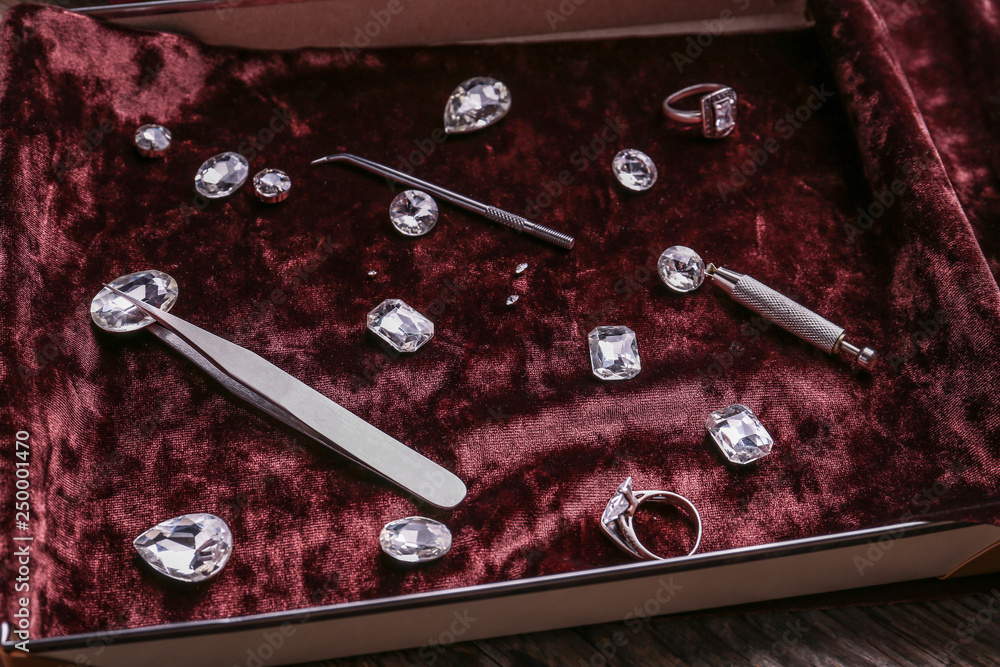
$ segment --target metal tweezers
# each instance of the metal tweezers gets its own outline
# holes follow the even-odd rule
[[[141,301],[109,285],[104,286],[130,302],[155,321],[146,328],[194,363],[234,394],[305,435],[361,464],[419,498],[437,507],[452,508],[465,499],[466,487],[457,476],[398,441],[256,354],[164,311]]]

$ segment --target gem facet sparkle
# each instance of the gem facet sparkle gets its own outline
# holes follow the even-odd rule
[[[737,95],[732,88],[727,87],[704,96],[701,101],[702,110],[703,132],[704,136],[710,138],[722,138],[732,133],[736,126],[737,106]]]
[[[231,554],[233,543],[231,530],[224,520],[212,514],[197,513],[183,515],[163,522],[139,535],[133,542],[134,548],[148,564],[163,575],[182,582],[193,583],[204,581],[218,574],[226,564]]]
[[[169,311],[176,302],[178,295],[178,283],[168,274],[155,270],[146,270],[119,277],[108,284],[134,298],[165,311]],[[151,324],[154,320],[143,314],[141,310],[124,298],[104,286],[92,300],[90,310],[92,319],[97,326],[109,332],[126,332],[136,330]]]
[[[705,274],[705,264],[701,257],[692,249],[684,246],[671,246],[662,253],[658,261],[658,271],[664,283],[672,290],[682,293],[690,292],[700,287],[704,280]]]
[[[458,134],[476,131],[494,124],[507,114],[511,106],[511,96],[508,87],[498,80],[487,77],[475,77],[465,81],[454,90],[447,103],[444,114],[444,130],[450,134]]]
[[[399,299],[386,299],[367,315],[367,328],[399,352],[414,352],[430,340],[434,334],[434,323]]]
[[[390,206],[390,218],[393,225],[400,233],[409,236],[421,236],[428,233],[436,224],[439,212],[436,202],[430,195],[418,190],[405,190],[397,195],[393,200]]]
[[[412,516],[386,524],[380,532],[379,543],[383,552],[395,559],[404,562],[413,563],[433,561],[443,556],[450,550],[452,543],[452,535],[447,526],[440,522],[424,517]]]
[[[706,428],[725,458],[736,464],[748,464],[769,454],[774,441],[757,417],[747,406],[735,404],[710,414],[706,422]]]
[[[612,164],[613,171],[617,179],[624,187],[634,191],[645,191],[652,187],[657,179],[657,169],[651,158],[641,151],[629,148],[621,151],[614,156]]]
[[[218,199],[226,197],[232,194],[244,184],[249,174],[249,164],[246,158],[240,154],[233,152],[226,152],[212,157],[202,164],[196,173],[195,182],[195,188],[198,193],[209,199]]]
[[[605,524],[610,524],[615,522],[617,518],[627,510],[629,506],[629,501],[625,493],[632,495],[632,478],[628,477],[619,487],[617,491],[609,501],[602,515],[601,521]]]
[[[172,138],[171,132],[164,126],[156,124],[145,124],[138,128],[135,135],[134,140],[137,149],[142,156],[153,158],[158,157],[162,157],[170,146]]]
[[[592,369],[595,376],[603,380],[621,380],[633,378],[642,370],[638,351],[636,334],[626,326],[599,326],[589,333],[588,339]]]
[[[280,170],[268,168],[257,173],[253,179],[255,194],[260,201],[267,203],[278,203],[288,198],[292,184],[290,179],[286,173]]]
[[[506,306],[511,306],[515,304],[519,299],[519,295],[513,294],[509,295],[506,301]]]

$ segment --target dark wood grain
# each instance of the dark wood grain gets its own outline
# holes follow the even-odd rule
[[[655,618],[641,624],[614,623],[462,643],[432,654],[413,650],[312,663],[300,667],[431,667],[471,666],[494,667],[599,667],[621,665],[751,666],[755,667],[905,665],[940,667],[947,665],[1000,666],[1000,599],[995,595],[977,594],[936,601],[822,609]]]

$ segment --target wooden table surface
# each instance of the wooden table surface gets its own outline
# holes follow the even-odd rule
[[[423,649],[379,654],[312,664],[303,667],[441,667],[479,665],[490,667],[656,665],[753,666],[782,667],[793,665],[929,665],[1000,665],[1000,592],[995,588],[979,594],[934,601],[804,610],[653,618],[636,633],[622,622],[461,643],[442,650]]]

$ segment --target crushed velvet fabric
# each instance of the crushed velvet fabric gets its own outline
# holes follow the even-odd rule
[[[244,615],[550,574],[628,562],[595,525],[606,500],[622,480],[683,493],[700,508],[705,522],[704,552],[924,518],[1000,520],[1000,426],[994,393],[1000,381],[1000,296],[976,237],[996,245],[990,205],[976,208],[980,172],[992,157],[982,136],[941,158],[921,108],[935,112],[933,128],[947,127],[947,110],[914,96],[893,49],[909,33],[893,35],[867,1],[815,2],[816,30],[722,38],[678,68],[685,37],[539,45],[457,46],[348,54],[338,50],[260,53],[208,48],[181,37],[119,29],[56,9],[20,6],[5,15],[0,64],[0,295],[4,432],[30,431],[36,637]],[[144,268],[160,268],[177,278],[182,292],[174,313],[259,353],[464,478],[470,495],[455,511],[433,511],[243,404],[149,334],[110,336],[90,325],[87,306],[103,280]],[[654,273],[657,254],[673,243],[695,247],[707,260],[748,273],[820,312],[882,353],[878,370],[863,372],[761,322],[709,285],[686,297],[669,293]],[[397,187],[339,164],[309,167],[311,159],[340,150],[378,160],[577,235],[577,248],[565,253],[442,204],[442,219],[429,237],[405,240],[391,229],[386,209]],[[210,584],[184,589],[166,586],[136,562],[130,539],[159,520],[197,510],[225,517],[237,544],[227,570]],[[238,149],[258,168],[281,167],[294,179],[291,199],[276,208],[258,204],[247,190],[210,205],[193,197],[192,176],[204,158]],[[664,119],[659,104],[669,91],[704,80],[732,83],[741,95],[737,133],[713,143]],[[752,407],[776,439],[775,452],[752,470],[727,469],[704,437],[707,412],[738,401]],[[513,112],[485,132],[445,139],[439,129],[444,100],[458,82],[479,73],[498,77],[514,91]],[[432,567],[402,570],[380,558],[375,536],[387,520],[422,513],[446,521],[456,534],[453,552]],[[416,355],[388,356],[363,331],[366,311],[389,297],[401,298],[436,321],[436,337]],[[589,373],[585,335],[596,324],[625,324],[637,332],[644,370],[629,382],[601,383]],[[647,151],[661,170],[657,187],[640,195],[623,192],[610,175],[611,156],[625,146]],[[163,160],[143,160],[130,144],[135,127],[154,120],[170,127],[175,143]],[[0,491],[10,498],[14,449],[5,446]],[[656,546],[681,551],[688,536],[678,529]]]

